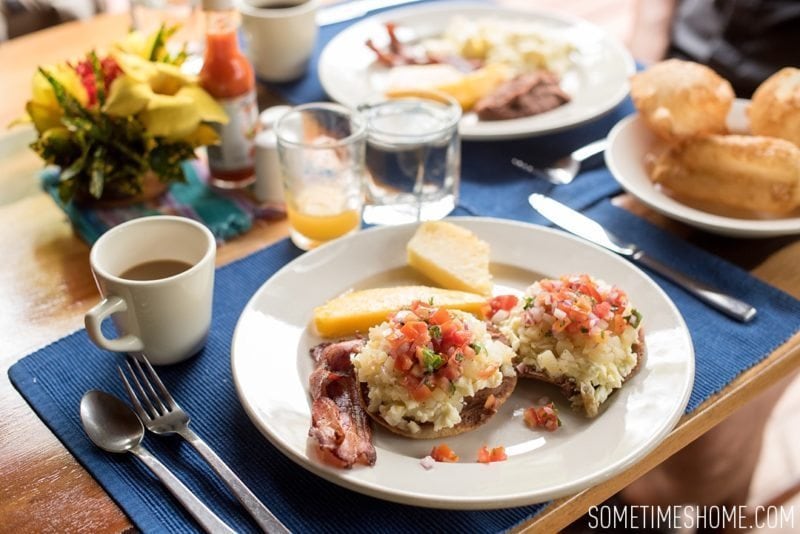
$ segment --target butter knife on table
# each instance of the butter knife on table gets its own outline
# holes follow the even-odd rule
[[[352,1],[340,1],[339,3],[320,9],[316,18],[318,26],[326,26],[358,18],[379,9],[418,2],[423,0],[356,0]]]
[[[667,278],[681,287],[709,306],[741,322],[748,322],[755,317],[757,310],[748,304],[694,279],[660,262],[649,256],[635,244],[625,242],[593,220],[565,205],[547,196],[535,193],[529,196],[529,204],[545,218],[561,228],[606,249],[616,253]]]

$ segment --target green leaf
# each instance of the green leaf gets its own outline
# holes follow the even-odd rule
[[[149,56],[149,61],[157,61],[179,65],[176,61],[177,58],[171,59],[167,53],[161,61],[159,57],[166,47],[166,43],[177,31],[180,27],[180,25],[173,25],[169,27],[162,23],[155,37]]]
[[[52,163],[61,167],[65,167],[69,165],[82,154],[81,148],[74,138],[72,138],[69,131],[63,127],[56,127],[46,131],[35,141],[29,146],[48,163]]]
[[[166,24],[162,23],[155,37],[148,59],[151,61],[156,61],[157,59],[158,53],[164,45],[164,39],[165,25]]]
[[[60,177],[60,181],[69,181],[76,177],[83,172],[88,156],[92,146],[86,147],[79,157],[74,161],[67,168],[62,170]]]
[[[53,89],[56,98],[59,104],[64,110],[67,115],[88,116],[89,112],[76,98],[69,93],[59,81],[48,72],[39,66],[38,70],[50,84]]]
[[[106,176],[105,171],[105,163],[104,161],[105,151],[102,146],[98,146],[93,152],[92,156],[91,169],[89,188],[89,193],[94,197],[98,199],[102,196]]]
[[[95,51],[91,50],[88,55],[94,76],[96,93],[96,97],[99,104],[101,106],[105,104],[106,97],[105,92],[105,78],[98,58]]]
[[[179,66],[183,64],[187,58],[188,54],[186,46],[186,43],[184,43],[180,51],[174,56],[167,54],[164,57],[162,61],[166,63]]]
[[[77,179],[62,180],[63,179],[59,182],[58,187],[59,197],[62,202],[66,204],[72,199],[76,192],[78,187],[78,183]]]
[[[151,151],[149,158],[150,168],[164,180],[168,182],[175,181],[186,181],[181,164],[185,160],[194,158],[194,151],[188,143],[180,142],[168,143],[162,142]]]

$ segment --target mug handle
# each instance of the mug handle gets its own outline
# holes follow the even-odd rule
[[[90,337],[96,345],[104,349],[116,352],[142,352],[144,348],[142,341],[137,336],[130,334],[114,339],[109,339],[102,333],[101,328],[102,322],[114,313],[125,311],[127,310],[127,303],[121,298],[113,295],[104,299],[87,312],[85,316],[85,326]]]

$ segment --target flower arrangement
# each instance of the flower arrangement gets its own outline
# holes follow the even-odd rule
[[[145,176],[155,174],[163,184],[186,180],[180,162],[195,157],[195,147],[218,143],[218,136],[211,123],[226,123],[228,118],[223,109],[198,84],[196,78],[181,71],[180,66],[185,58],[184,51],[170,56],[165,44],[178,27],[162,27],[149,37],[134,31],[102,56],[93,50],[78,62],[67,62],[47,67],[40,67],[34,76],[32,96],[26,105],[27,118],[36,128],[39,137],[30,145],[46,162],[61,167],[59,193],[64,203],[73,199],[122,199],[141,194]]]

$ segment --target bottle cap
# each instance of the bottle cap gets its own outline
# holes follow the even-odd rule
[[[219,11],[230,10],[234,9],[234,0],[202,0],[202,9],[205,11]]]

